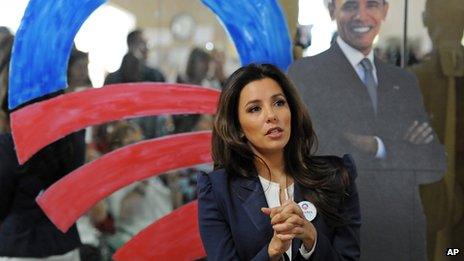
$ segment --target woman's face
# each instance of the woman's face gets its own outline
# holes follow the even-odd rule
[[[282,152],[290,138],[291,128],[291,113],[285,96],[281,88],[277,82],[270,78],[263,79],[251,82],[244,87],[240,94],[238,108],[238,117],[241,128],[246,138],[254,149],[263,155],[278,152]]]

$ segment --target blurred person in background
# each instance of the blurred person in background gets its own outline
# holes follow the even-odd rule
[[[68,88],[65,90],[68,92],[72,92],[82,90],[88,88],[92,88],[92,84],[90,80],[88,68],[89,61],[88,57],[88,53],[82,52],[73,47],[69,58],[68,65],[67,77],[68,81]]]
[[[147,41],[144,36],[142,30],[138,29],[129,33],[127,37],[127,44],[128,50],[119,69],[113,73],[110,73],[105,80],[105,85],[117,83],[136,82],[165,82],[165,77],[158,69],[147,66],[148,50]]]
[[[184,83],[198,85],[203,86],[207,78],[209,70],[210,63],[212,59],[211,55],[206,51],[198,47],[194,47],[191,51],[188,58],[186,67],[185,74],[178,76],[177,81],[179,83]]]
[[[224,52],[220,50],[214,48],[211,52],[211,56],[212,58],[210,64],[210,69],[208,74],[208,78],[209,84],[205,85],[211,87],[221,90],[227,78],[227,76],[224,70],[225,63],[226,57]]]
[[[35,200],[38,194],[84,163],[84,131],[79,131],[71,134],[43,148],[22,165],[18,164],[11,133],[0,134],[0,260],[29,260],[36,257],[45,260],[80,261],[79,252],[80,240],[75,224],[66,233],[62,233],[46,216],[37,204]],[[49,99],[64,92],[60,91],[33,100],[23,105],[15,110],[36,102]],[[12,112],[8,108],[7,94],[3,100],[2,108],[7,116]],[[4,85],[8,92],[8,81],[4,79]],[[2,61],[2,64],[9,64],[9,62]],[[12,40],[9,47],[11,51]],[[2,68],[8,71],[8,67]]]
[[[105,242],[102,242],[102,232],[98,228],[102,226],[102,223],[106,222],[108,218],[108,205],[106,201],[102,200],[96,204],[84,215],[79,218],[76,223],[78,231],[82,244],[79,250],[81,260],[90,261],[101,261],[105,253],[103,249],[105,246]],[[89,154],[87,149],[86,154],[86,163],[87,163],[95,159],[100,155],[96,154]]]
[[[152,177],[140,182],[136,182],[113,193],[108,199],[110,212],[114,217],[116,232],[107,238],[111,250],[115,251],[139,232],[158,219],[171,212],[173,208],[171,200],[171,191],[165,184],[161,177]],[[111,150],[118,149],[143,140],[143,135],[139,126],[132,122],[126,122],[117,125],[110,135],[110,144]]]
[[[84,215],[78,219],[76,223],[78,231],[82,244],[79,250],[81,260],[92,261],[97,261],[102,260],[102,256],[101,249],[102,245],[100,241],[101,233],[96,227],[108,218],[107,213],[107,205],[105,201],[100,201],[94,206]],[[82,52],[78,50],[73,46],[68,63],[67,77],[68,81],[68,87],[65,92],[69,93],[84,90],[92,87],[88,71],[88,53]],[[96,149],[92,139],[92,135],[94,127],[86,127],[85,148],[85,162],[87,163],[98,158],[100,155]]]
[[[202,172],[211,172],[213,168],[212,164],[201,164],[188,168],[176,171],[172,171],[166,176],[168,185],[171,189],[173,198],[173,203],[175,209],[194,200],[197,198],[196,187],[197,184],[196,179],[197,175]],[[201,114],[198,121],[192,130],[193,131],[211,131],[213,126],[213,115]]]
[[[8,80],[9,72],[8,68],[11,54],[11,49],[14,41],[14,37],[6,27],[0,26],[0,100],[3,100],[3,98],[6,94],[6,84]],[[7,132],[9,129],[7,116],[2,110],[0,113],[0,133]]]
[[[12,34],[10,30],[6,27],[4,26],[0,26],[0,43],[3,39],[4,38],[8,36],[11,36]]]
[[[216,49],[210,53],[200,47],[196,47],[191,50],[188,58],[186,68],[184,74],[179,74],[177,78],[178,83],[190,84],[212,88],[221,89],[226,77],[224,71],[224,65],[225,57],[224,53]],[[176,208],[197,198],[196,191],[196,176],[200,171],[208,172],[212,170],[211,164],[202,164],[200,165],[172,172],[168,176],[168,182],[173,192],[173,201]],[[212,130],[212,116],[204,114],[192,114],[188,115],[173,115],[174,133],[181,133],[193,131]]]
[[[127,40],[128,51],[124,56],[120,68],[116,71],[108,75],[105,80],[105,85],[120,83],[145,82],[165,82],[165,77],[163,73],[156,68],[148,67],[147,62],[148,54],[149,50],[147,45],[147,41],[142,30],[138,29],[128,33]],[[149,139],[165,135],[171,131],[169,125],[170,127],[171,117],[164,115],[159,116],[150,116],[142,117],[130,120],[138,124],[141,128],[145,138]],[[103,137],[106,129],[98,130],[103,133]]]
[[[178,75],[177,80],[178,83],[186,84],[190,84],[208,87],[207,85],[207,77],[210,70],[210,63],[212,59],[211,55],[203,49],[197,47],[192,49],[189,55],[186,67],[185,74],[181,75]],[[192,114],[186,115],[173,115],[174,133],[180,133],[192,131],[202,115],[196,114]]]

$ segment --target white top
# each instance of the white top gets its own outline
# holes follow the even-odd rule
[[[269,208],[279,207],[281,205],[279,197],[280,193],[280,186],[277,182],[272,182],[258,175],[263,188],[267,203]],[[309,259],[314,251],[316,245],[316,241],[315,241],[311,250],[307,251],[303,243],[299,250],[304,259],[309,260]],[[292,201],[293,200],[294,190],[294,184],[292,184],[285,189],[286,200],[289,194]],[[291,245],[286,252],[291,261],[292,257],[292,250]]]
[[[360,79],[363,80],[364,78],[364,70],[360,62],[365,58],[369,59],[373,67],[373,74],[375,82],[378,83],[376,67],[374,61],[374,53],[372,49],[369,54],[366,56],[358,50],[354,48],[349,45],[339,36],[337,38],[337,42],[340,48],[352,66],[355,70]]]
[[[336,41],[342,51],[348,60],[351,65],[354,69],[361,80],[364,79],[364,70],[360,62],[365,58],[369,59],[374,69],[372,70],[375,82],[378,84],[377,72],[376,67],[374,61],[374,53],[372,49],[367,56],[366,56],[358,50],[354,48],[349,45],[339,36],[338,36]],[[374,136],[378,144],[378,148],[375,157],[379,159],[384,159],[386,156],[386,149],[384,144],[382,140],[378,137]]]

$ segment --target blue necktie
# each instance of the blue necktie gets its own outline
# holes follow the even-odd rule
[[[377,114],[377,102],[378,104],[377,95],[377,84],[374,77],[373,72],[373,68],[372,64],[369,59],[365,58],[361,60],[360,65],[363,67],[364,71],[364,77],[363,81],[365,85],[367,88],[373,107],[375,113]]]

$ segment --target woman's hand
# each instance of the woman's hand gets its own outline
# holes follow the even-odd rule
[[[268,249],[268,253],[271,260],[279,260],[281,259],[283,254],[291,247],[292,240],[295,236],[290,234],[285,235],[281,235],[276,233],[274,230],[274,234],[269,244]],[[280,211],[279,207],[275,208],[263,208],[261,209],[266,215],[273,216],[279,211]]]
[[[268,249],[268,253],[271,261],[272,260],[280,260],[282,256],[291,246],[293,236],[286,235],[288,239],[282,239],[278,236],[276,232],[274,232],[274,234],[269,244]]]
[[[290,201],[279,207],[273,208],[263,208],[262,211],[270,216],[272,225],[275,232],[275,237],[276,237],[282,240],[290,240],[294,238],[298,238],[302,240],[304,245],[306,249],[312,249],[314,243],[317,236],[317,232],[315,228],[312,223],[306,220],[302,211],[298,205],[294,202]]]

